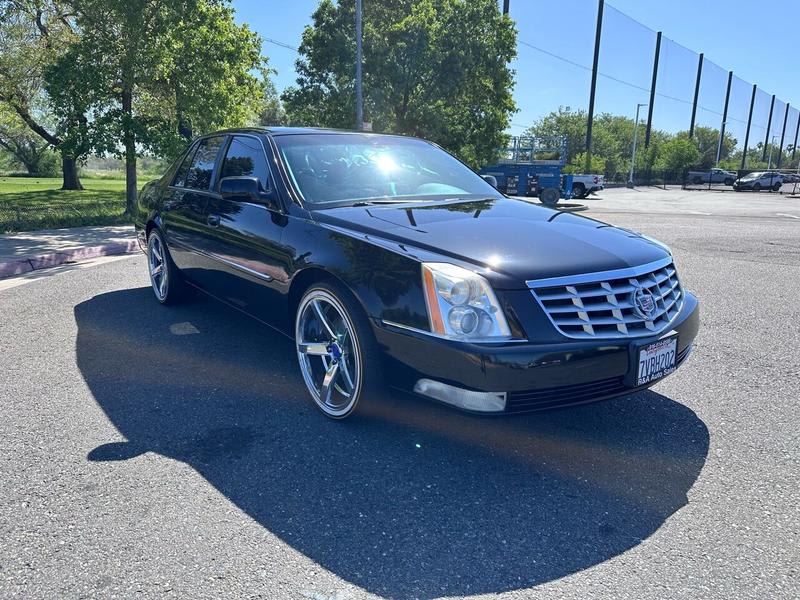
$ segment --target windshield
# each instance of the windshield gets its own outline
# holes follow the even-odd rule
[[[306,202],[319,208],[365,201],[440,200],[444,198],[501,197],[495,189],[461,162],[432,144],[418,139],[390,136],[351,134],[302,134],[273,137],[293,183]]]
[[[762,177],[766,174],[762,172],[755,172],[749,174],[742,178],[745,179],[757,179]]]

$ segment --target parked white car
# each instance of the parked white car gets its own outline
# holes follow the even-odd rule
[[[687,174],[687,181],[694,184],[707,183],[721,183],[732,187],[737,177],[736,173],[717,168],[713,168],[707,171],[689,171]]]
[[[590,194],[604,189],[604,175],[578,174],[573,174],[572,197],[575,198],[585,198]]]

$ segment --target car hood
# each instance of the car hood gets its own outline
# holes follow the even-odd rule
[[[396,243],[404,251],[426,261],[452,262],[481,267],[496,287],[508,289],[522,289],[527,280],[596,272],[642,265],[668,257],[669,253],[663,246],[636,233],[591,219],[566,212],[544,208],[523,200],[503,198],[494,199],[423,204],[417,203],[334,208],[314,212],[314,217],[319,223]]]

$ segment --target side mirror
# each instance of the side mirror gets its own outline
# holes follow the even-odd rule
[[[255,203],[264,205],[272,209],[277,210],[278,206],[273,192],[261,192],[259,178],[250,176],[232,176],[221,179],[220,184],[220,193],[223,198],[229,200]]]
[[[481,175],[482,178],[493,187],[496,189],[498,185],[497,179],[492,175]]]

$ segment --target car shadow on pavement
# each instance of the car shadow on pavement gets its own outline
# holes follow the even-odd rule
[[[474,418],[403,394],[386,394],[362,414],[340,423],[325,419],[307,400],[291,341],[204,296],[178,308],[157,306],[148,287],[101,294],[76,306],[78,366],[99,405],[127,441],[111,441],[88,452],[90,461],[117,461],[152,451],[189,464],[226,497],[271,532],[334,574],[373,593],[402,598],[490,593],[531,587],[601,563],[641,543],[687,502],[687,495],[704,465],[709,443],[708,429],[691,409],[655,392],[566,410],[509,418]]]

